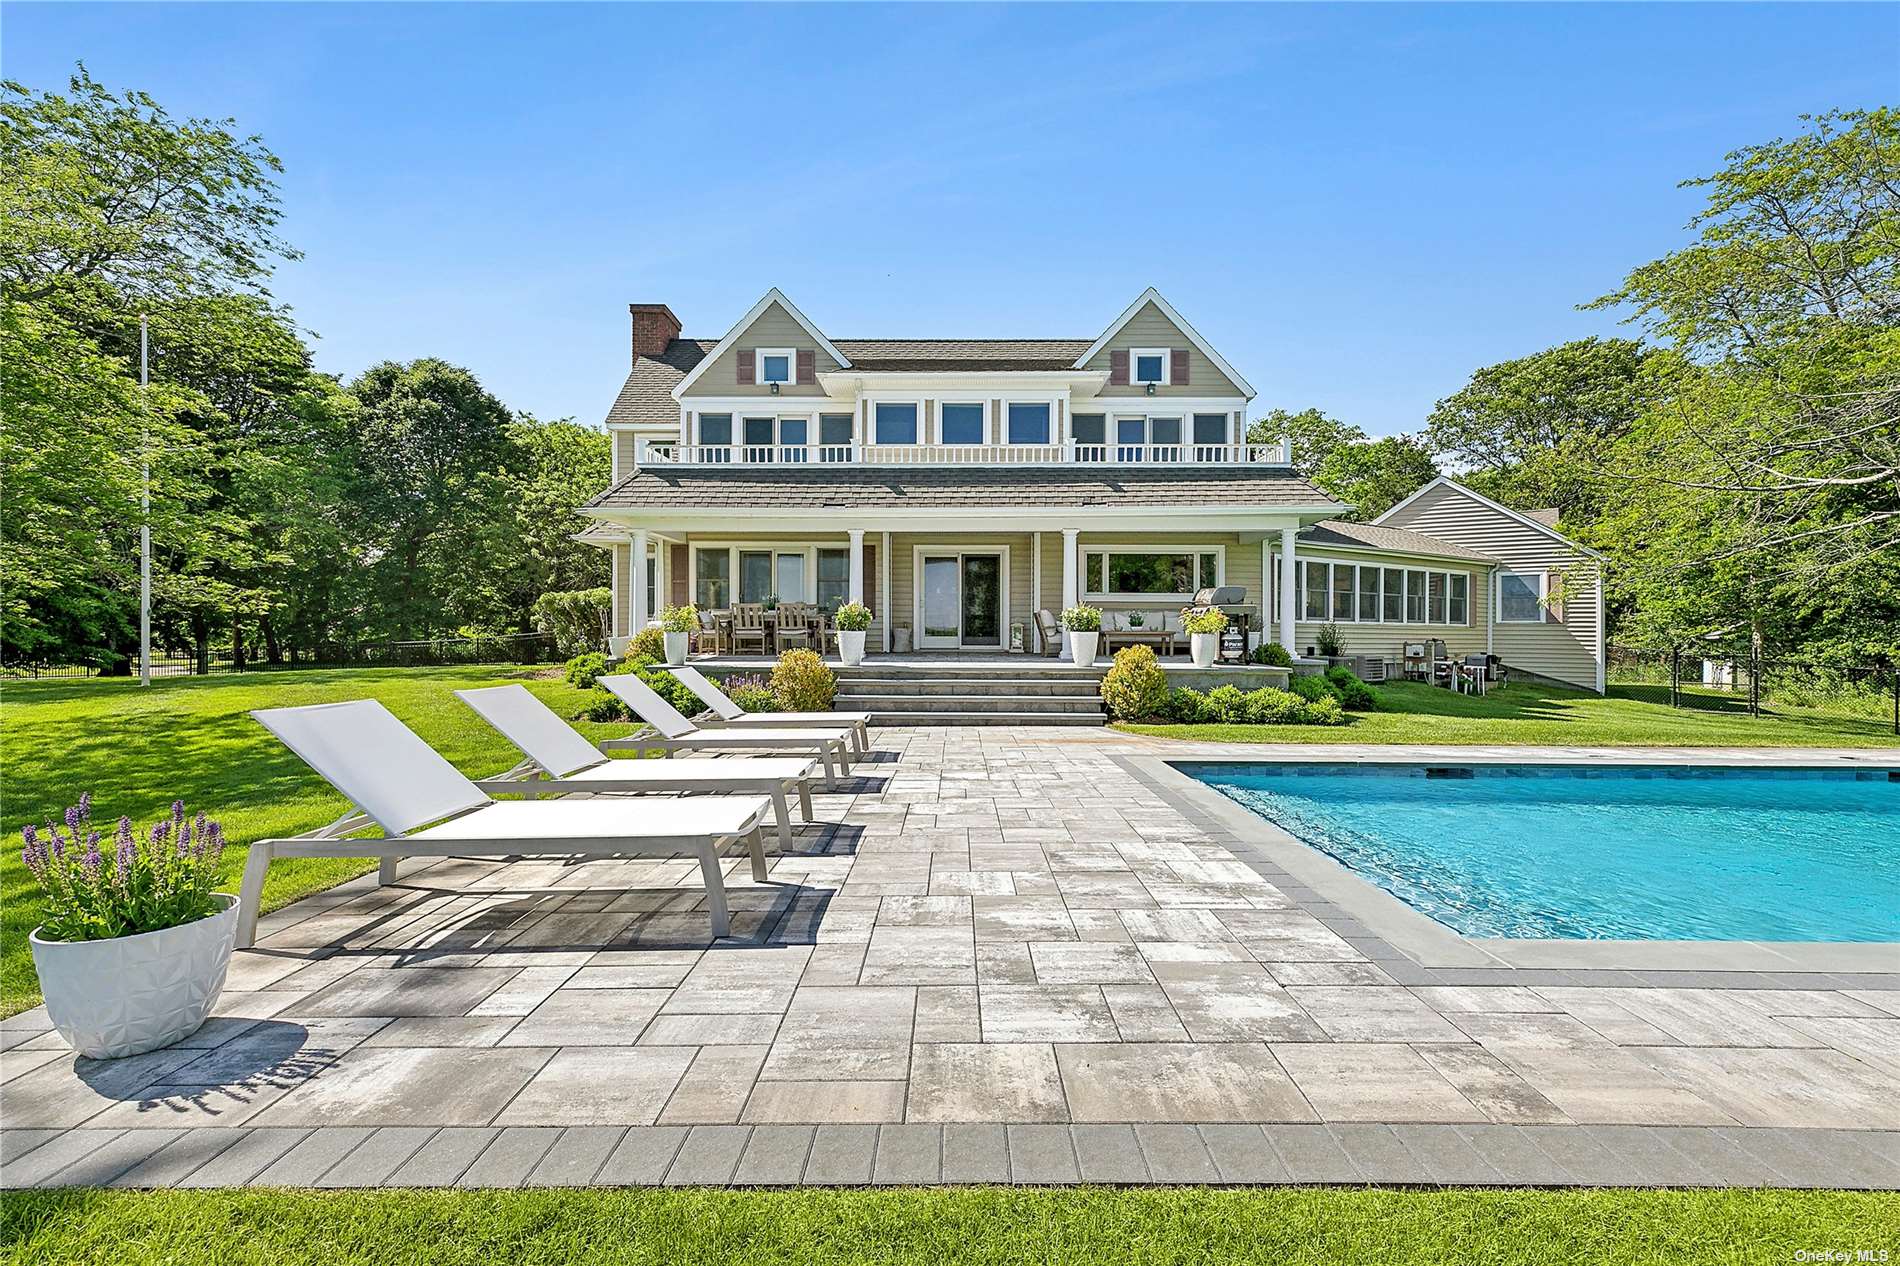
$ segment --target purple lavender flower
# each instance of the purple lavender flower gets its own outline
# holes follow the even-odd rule
[[[56,826],[49,823],[45,828],[51,836],[51,842],[50,849],[52,858],[56,861],[64,861],[66,841]]]
[[[199,842],[198,861],[220,857],[225,844],[221,824],[214,821],[208,823],[205,829],[200,832]]]
[[[99,846],[100,833],[95,830],[88,833],[82,864],[88,876],[96,879],[103,865],[103,857]]]
[[[115,857],[116,875],[123,887],[134,863],[136,855],[136,842],[130,818],[123,815],[119,820],[115,840],[116,846]]]
[[[37,880],[43,877],[48,858],[47,844],[39,837],[38,829],[29,824],[23,827],[22,833],[25,847],[22,854],[23,860]]]
[[[81,823],[84,816],[81,805],[67,807],[64,818],[67,829],[71,832],[76,840],[79,836]],[[82,804],[86,798],[82,796]]]

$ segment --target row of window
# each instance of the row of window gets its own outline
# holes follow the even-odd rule
[[[1230,417],[1224,413],[1181,415],[1115,415],[1111,442],[1108,415],[1077,413],[1071,419],[1071,440],[1081,448],[1107,450],[1112,443],[1119,459],[1133,459],[1145,448],[1169,448],[1191,443],[1201,449],[1228,444]],[[803,449],[813,441],[810,416],[741,416],[735,436],[734,415],[709,413],[698,415],[698,443],[702,446]],[[945,402],[939,406],[939,443],[948,446],[979,446],[987,443],[986,407],[980,402]],[[920,442],[920,405],[914,402],[879,402],[873,407],[872,442],[878,445],[914,445]],[[1053,442],[1051,404],[1011,402],[1005,406],[1003,443],[1010,445],[1046,445]],[[853,414],[818,414],[816,443],[823,448],[844,449],[854,442]]]
[[[781,602],[812,602],[834,611],[849,597],[849,550],[844,548],[819,548],[809,557],[804,549],[732,549],[712,547],[694,550],[694,601],[702,609],[724,609],[734,601],[734,567],[737,563],[737,602],[758,603],[774,597]]]
[[[1470,579],[1467,573],[1375,566],[1297,559],[1300,619],[1312,621],[1469,625],[1470,621]],[[1275,619],[1279,616],[1279,593],[1275,586]]]

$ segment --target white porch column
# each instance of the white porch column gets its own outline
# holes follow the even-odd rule
[[[1063,542],[1063,607],[1065,611],[1080,604],[1078,577],[1078,549],[1079,529],[1066,528],[1062,530]],[[1063,649],[1062,658],[1073,661],[1073,654],[1070,648],[1068,631],[1063,632]]]
[[[1036,617],[1043,601],[1041,546],[1042,532],[1032,533],[1031,580],[1032,595],[1030,624],[1033,639],[1032,652],[1041,655],[1046,649],[1043,644],[1040,624]]]
[[[849,529],[849,576],[848,601],[862,604],[864,595],[863,556],[864,529]]]
[[[1282,527],[1281,533],[1281,601],[1280,642],[1290,654],[1297,654],[1295,646],[1298,593],[1296,551],[1297,527]]]
[[[649,535],[646,529],[637,529],[631,534],[630,549],[630,623],[629,634],[635,636],[645,629],[650,614],[647,610],[646,593],[648,570],[647,554]]]
[[[885,653],[890,653],[892,644],[891,577],[891,532],[882,532],[878,559],[880,567],[879,611],[878,615],[882,629],[882,648]]]

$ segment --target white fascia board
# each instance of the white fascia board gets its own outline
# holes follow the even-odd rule
[[[1602,553],[1573,540],[1550,526],[1501,504],[1456,481],[1449,476],[1441,475],[1415,491],[1372,521],[1376,525],[1382,525],[1391,517],[1432,490],[1441,486],[1448,487],[1478,503],[1526,527],[1531,528],[1554,540],[1599,560],[1605,557]]]
[[[676,400],[728,350],[732,347],[748,328],[774,303],[781,305],[792,317],[825,351],[842,365],[848,366],[850,362],[781,291],[774,287],[763,296],[670,392]]]
[[[1099,339],[1076,360],[1075,365],[1078,369],[1099,354],[1131,319],[1149,302],[1153,302],[1174,325],[1232,382],[1240,387],[1249,402],[1256,396],[1255,389],[1233,367],[1154,287],[1150,286],[1113,322]]]
[[[689,532],[758,532],[841,534],[847,527],[904,532],[982,531],[991,532],[1051,531],[1074,526],[1086,532],[1239,533],[1301,526],[1337,513],[1337,505],[1232,507],[1184,514],[1180,507],[972,507],[867,509],[840,503],[798,511],[749,512],[732,509],[635,509],[602,507],[582,511],[604,522],[677,534]]]

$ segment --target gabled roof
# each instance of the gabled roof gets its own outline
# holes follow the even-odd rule
[[[1468,547],[1407,530],[1366,523],[1341,520],[1326,520],[1303,529],[1298,533],[1298,547],[1363,549],[1461,559],[1496,564],[1499,559]]]
[[[1405,508],[1431,491],[1442,486],[1448,487],[1474,501],[1518,523],[1594,558],[1603,559],[1603,554],[1560,533],[1553,526],[1522,512],[1514,510],[1442,474],[1400,501],[1375,519],[1374,524],[1382,524]]]
[[[818,345],[843,366],[849,367],[852,361],[823,335],[781,291],[774,287],[767,292],[727,333],[718,343],[706,352],[703,359],[672,388],[672,395],[677,401],[707,367],[736,343],[753,322],[775,303],[781,306],[813,339]]]
[[[1161,311],[1215,366],[1249,398],[1256,394],[1255,390],[1168,302],[1154,287],[1150,286],[1116,319],[1100,337],[1075,359],[1072,367],[1080,369],[1107,346],[1116,334],[1150,302],[1154,303]]]

